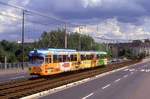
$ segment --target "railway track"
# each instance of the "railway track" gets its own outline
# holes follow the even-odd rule
[[[129,61],[127,62],[115,64],[112,64],[105,67],[106,68],[99,67],[91,69],[81,70],[79,71],[69,72],[61,74],[48,77],[32,79],[28,79],[23,81],[14,81],[1,84],[0,85],[0,99],[14,99],[19,98],[25,96],[26,96],[39,92],[53,88],[66,84],[76,81],[99,74],[109,71],[119,68],[123,67],[124,66],[130,65],[135,63],[139,61]]]

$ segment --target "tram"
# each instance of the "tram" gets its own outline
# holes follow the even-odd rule
[[[41,49],[30,51],[29,56],[30,63],[30,67],[29,70],[31,75],[35,75],[44,76],[58,74],[64,72],[77,70],[89,68],[105,65],[107,65],[107,54],[106,52],[96,51],[80,51],[69,49],[58,49],[51,48],[47,49]]]

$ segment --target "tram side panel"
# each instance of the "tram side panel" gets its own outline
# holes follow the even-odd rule
[[[53,55],[53,59],[52,63],[46,64],[45,63],[46,73],[43,75],[47,75],[58,74],[59,73],[71,71],[80,69],[78,59],[79,58],[77,54],[73,54],[71,55],[65,55],[65,57],[64,59],[64,55],[54,56]]]
[[[82,69],[94,67],[103,65],[107,65],[107,60],[106,58],[96,57],[95,55],[87,54],[89,55],[85,54],[84,54],[79,52],[77,53],[76,53],[68,55],[57,55],[49,54],[49,55],[45,57],[44,64],[43,64],[40,66],[32,66],[30,69],[30,73],[36,75],[51,75],[60,73],[64,72],[77,70]]]

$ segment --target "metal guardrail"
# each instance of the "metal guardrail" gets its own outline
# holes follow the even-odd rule
[[[22,69],[22,63],[5,63],[7,64],[3,63],[0,63],[0,69],[18,69],[16,68],[21,69]],[[23,68],[29,67],[29,63],[28,62],[24,62],[23,64]]]

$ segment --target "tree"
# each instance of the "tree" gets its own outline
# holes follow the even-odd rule
[[[64,41],[65,31],[63,30],[64,31],[59,30],[58,31],[44,32],[41,36],[40,40],[39,41],[39,47],[46,48],[52,47],[53,48],[64,48]]]
[[[50,48],[64,48],[65,46],[65,39],[64,41],[65,35],[65,30],[62,30],[58,29],[58,30],[47,32],[43,32],[39,40],[32,43],[25,43],[24,52],[24,57],[25,61],[28,61],[28,57],[29,51],[33,50],[33,49]],[[68,45],[67,45],[69,49],[78,49],[79,47],[79,40],[81,40],[81,50],[94,50],[107,51],[104,49],[106,49],[104,45],[102,44],[96,43],[92,37],[90,36],[77,33],[69,33],[71,34],[67,34],[68,40]],[[0,41],[0,62],[4,62],[4,58],[6,55],[8,62],[22,62],[22,48],[21,44],[19,44],[15,42],[10,42],[5,40],[1,40],[3,41]]]
[[[37,48],[63,48],[65,47],[64,43],[65,43],[64,37],[65,39],[65,31],[63,30],[56,30],[58,31],[45,32],[42,34],[40,39],[39,42],[35,42],[39,45]],[[94,39],[91,37],[87,35],[82,35],[78,33],[72,33],[70,34],[71,35],[67,34],[68,40],[68,48],[73,49],[78,49],[79,47],[79,40],[81,40],[81,50],[88,50],[99,49],[94,47],[100,46],[96,43],[95,43]]]

